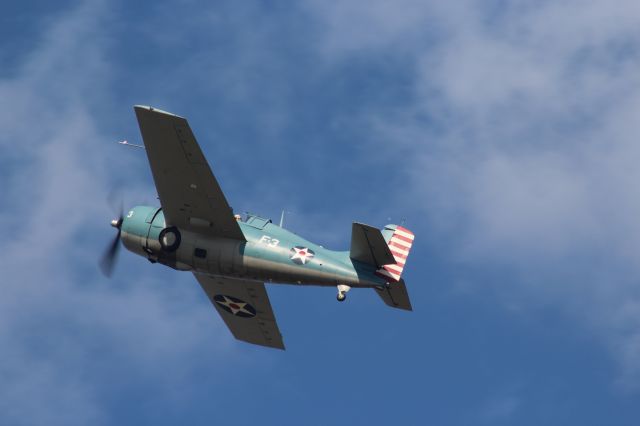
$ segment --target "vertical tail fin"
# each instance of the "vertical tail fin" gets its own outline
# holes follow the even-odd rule
[[[376,271],[376,275],[394,282],[399,282],[409,253],[413,243],[414,235],[411,231],[403,227],[396,225],[386,225],[382,233],[397,263],[385,265]]]

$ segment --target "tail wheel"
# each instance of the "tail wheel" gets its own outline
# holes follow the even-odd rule
[[[342,302],[346,299],[347,293],[351,288],[350,286],[349,286],[341,284],[337,285],[337,287],[338,292],[337,295],[337,301]]]
[[[164,251],[168,252],[172,252],[178,249],[181,241],[181,235],[179,231],[176,227],[170,227],[162,230],[159,235],[159,241],[161,246]]]

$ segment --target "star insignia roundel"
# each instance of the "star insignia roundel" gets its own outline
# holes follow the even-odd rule
[[[315,255],[314,251],[308,248],[300,246],[296,246],[291,249],[291,254],[290,259],[295,263],[304,265]]]
[[[236,316],[246,318],[250,318],[256,316],[256,311],[254,307],[247,303],[241,300],[231,296],[223,295],[215,295],[213,299],[216,304],[226,311]]]

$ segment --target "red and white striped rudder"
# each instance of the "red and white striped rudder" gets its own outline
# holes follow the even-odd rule
[[[395,264],[384,265],[384,266],[376,271],[376,275],[394,282],[399,282],[409,253],[413,243],[414,235],[410,230],[400,226],[395,226],[395,230],[392,226],[387,226],[385,231],[394,231],[387,243],[391,252],[396,260]]]

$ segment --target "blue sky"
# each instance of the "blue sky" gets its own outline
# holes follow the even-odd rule
[[[640,167],[640,119],[640,7],[635,1],[498,1],[462,0],[451,5],[410,0],[392,1],[208,2],[198,0],[147,4],[116,1],[24,1],[4,5],[0,25],[0,178],[3,185],[0,214],[4,228],[0,309],[0,425],[238,424],[261,424],[635,425],[640,415],[640,262]],[[233,208],[276,218],[287,209],[286,226],[311,240],[335,249],[348,248],[352,220],[379,226],[404,219],[417,236],[405,273],[415,312],[389,310],[371,291],[352,291],[344,304],[335,303],[335,289],[270,286],[268,290],[288,349],[283,353],[234,341],[193,278],[125,253],[112,280],[101,277],[95,264],[113,234],[108,195],[117,190],[128,205],[154,203],[155,192],[144,154],[115,144],[116,140],[140,141],[132,105],[152,105],[187,117]]]

